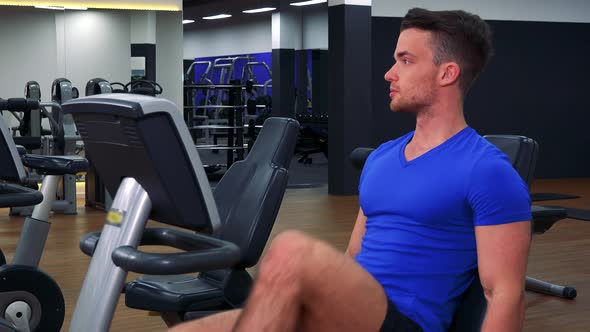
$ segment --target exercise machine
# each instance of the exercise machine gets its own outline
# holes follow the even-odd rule
[[[146,80],[133,80],[125,84],[119,82],[115,82],[109,83],[105,81],[102,83],[108,83],[111,87],[111,93],[125,93],[138,94],[150,96],[155,96],[163,94],[163,89],[160,84],[154,81]],[[106,93],[101,91],[100,93]],[[99,94],[97,93],[91,93],[94,94]]]
[[[112,93],[113,91],[111,84],[106,80],[102,78],[95,78],[90,80],[89,80],[86,85],[85,92],[85,96],[89,96],[93,95],[100,94]]]
[[[66,78],[55,79],[52,85],[52,102],[41,102],[40,88],[37,82],[29,81],[25,88],[25,93],[29,100],[37,101],[37,109],[30,108],[23,112],[23,120],[31,113],[31,129],[41,135],[23,138],[14,138],[15,142],[24,146],[29,150],[40,147],[40,150],[32,150],[43,155],[77,155],[77,143],[80,139],[71,116],[64,116],[61,107],[62,102],[78,97],[77,90]],[[58,198],[52,202],[51,209],[56,212],[72,215],[77,213],[76,186],[76,180],[75,175],[65,174],[61,185],[57,193]],[[30,216],[33,210],[33,206],[22,206],[20,207],[11,207],[10,215]],[[38,174],[30,173],[26,185],[35,186],[40,180]],[[48,119],[50,130],[42,130],[40,115]]]
[[[58,127],[51,132],[55,135],[49,136],[43,136],[42,150],[42,154],[59,156],[66,155],[77,155],[80,148],[77,144],[80,140],[77,129],[71,116],[64,114],[61,105],[67,101],[80,97],[77,88],[73,87],[70,80],[63,78],[59,78],[53,81],[51,90],[52,102],[40,102],[41,108],[48,114],[46,108],[51,108],[51,116],[55,125],[56,122]],[[76,176],[71,174],[65,174],[62,179],[62,184],[58,192],[58,198],[54,203],[52,209],[55,211],[71,215],[77,214],[76,183]]]
[[[221,181],[229,184],[222,194],[240,198],[239,200],[223,199],[212,192],[193,142],[181,114],[172,102],[140,95],[122,94],[110,94],[83,98],[64,104],[64,111],[73,115],[82,135],[87,150],[92,156],[94,164],[109,191],[115,192],[113,204],[107,215],[104,227],[100,234],[91,234],[81,240],[81,249],[93,256],[79,297],[69,331],[107,331],[129,271],[154,275],[173,275],[185,273],[213,271],[247,267],[242,262],[255,263],[265,245],[255,242],[260,239],[267,240],[270,229],[267,219],[276,217],[279,206],[270,204],[264,212],[257,209],[262,200],[269,199],[275,203],[277,196],[281,201],[287,181],[287,171],[283,165],[289,162],[298,128],[297,122],[290,119],[271,120],[267,134],[271,141],[281,141],[282,151],[261,147],[249,155],[254,162],[261,157],[265,163],[236,163]],[[172,246],[185,251],[178,253],[148,253],[136,249],[139,244]],[[189,230],[165,228],[146,228],[147,218]],[[254,224],[250,217],[264,221],[264,227],[257,228],[255,232],[243,231]],[[242,250],[244,244],[257,243],[251,252]],[[230,231],[236,225],[241,225],[240,231]]]
[[[85,177],[85,206],[91,207],[108,211],[112,203],[112,198],[106,189],[102,180],[97,173],[95,168],[92,164],[92,159],[86,150],[86,156],[90,161],[90,165]],[[102,94],[113,93],[114,90],[110,82],[102,78],[93,78],[86,83],[85,96],[90,96]],[[126,88],[122,83],[113,83],[116,85],[120,85],[123,90],[122,94]]]
[[[76,156],[49,156],[27,155],[25,148],[18,150],[4,123],[0,120],[0,158],[2,167],[0,167],[0,179],[19,183],[26,180],[27,175],[23,166],[35,169],[44,176],[41,191],[36,191],[13,183],[0,183],[0,207],[25,206],[35,205],[31,217],[27,217],[20,235],[12,264],[6,264],[3,253],[0,255],[2,259],[0,269],[0,332],[40,331],[58,332],[63,324],[65,309],[63,295],[59,287],[51,277],[38,269],[49,230],[50,224],[47,220],[52,207],[60,177],[65,174],[73,174],[86,170],[88,163],[84,158]],[[39,108],[39,101],[21,99],[0,100],[0,109],[26,111]]]

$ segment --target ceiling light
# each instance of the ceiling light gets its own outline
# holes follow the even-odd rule
[[[85,7],[73,7],[55,6],[35,6],[35,8],[41,9],[60,10],[87,10],[87,8]]]
[[[202,17],[203,19],[207,20],[211,20],[227,18],[232,17],[232,15],[226,14],[220,14],[218,15]]]
[[[196,21],[189,19],[185,19],[181,22],[184,24],[188,24],[193,23]]]
[[[300,2],[290,3],[290,5],[295,6],[303,6],[312,5],[316,4],[323,3],[327,2],[327,0],[308,0],[310,1],[306,1]]]
[[[270,11],[276,10],[276,8],[270,7],[265,7],[263,8],[247,10],[244,10],[243,13],[247,13],[249,14],[265,12]]]

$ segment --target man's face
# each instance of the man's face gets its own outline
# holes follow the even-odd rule
[[[395,63],[392,67],[385,75],[385,80],[390,83],[390,110],[397,112],[418,112],[424,109],[433,103],[436,95],[436,80],[438,68],[433,61],[433,53],[430,39],[432,34],[427,31],[412,28],[402,31],[399,37],[394,55]]]

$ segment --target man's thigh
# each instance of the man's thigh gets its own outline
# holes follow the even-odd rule
[[[388,300],[382,286],[362,267],[353,259],[337,250],[326,243],[297,232],[288,232],[278,236],[269,250],[270,259],[275,263],[268,267],[261,267],[260,273],[271,272],[267,269],[296,268],[301,289],[302,315],[301,323],[304,331],[378,331],[383,323],[386,313]]]

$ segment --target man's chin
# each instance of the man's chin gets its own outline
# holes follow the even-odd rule
[[[389,106],[390,110],[395,113],[399,113],[408,112],[408,110],[407,109],[403,107],[403,105],[396,104],[392,102]]]

